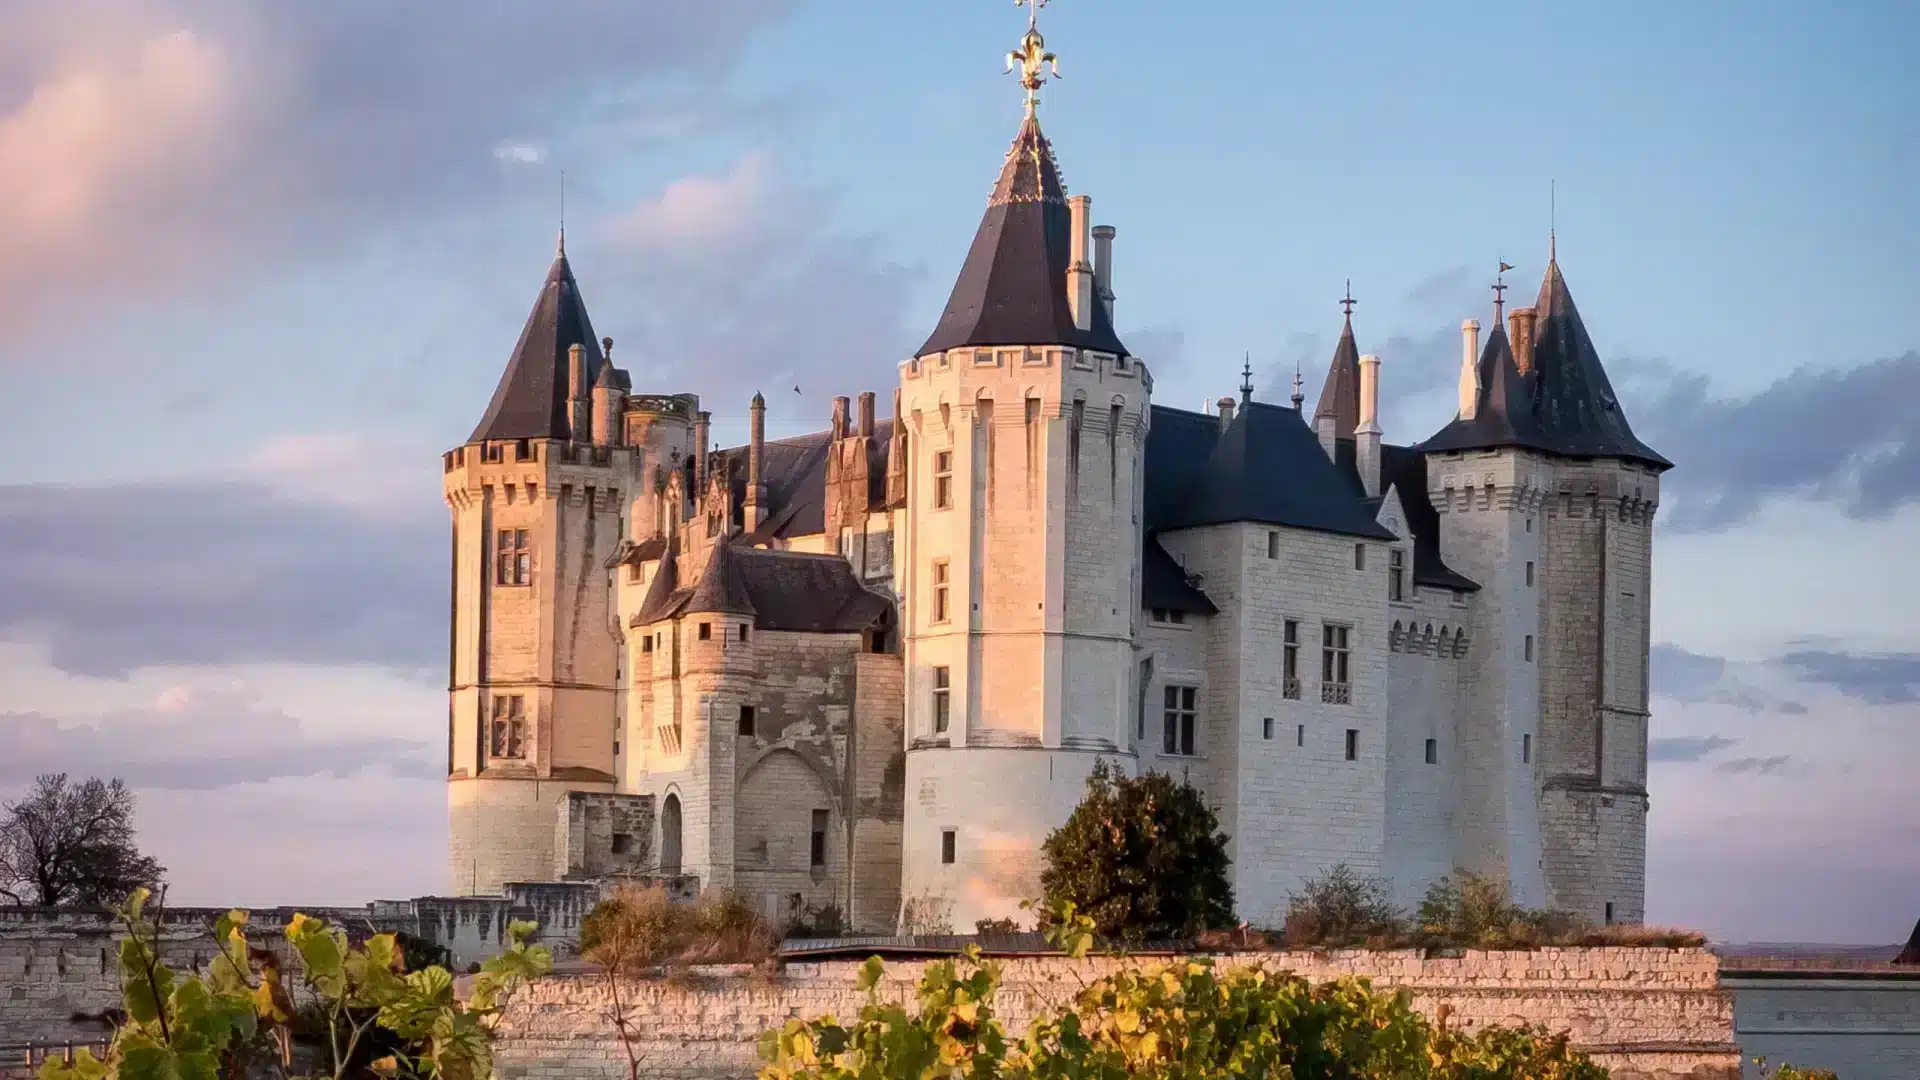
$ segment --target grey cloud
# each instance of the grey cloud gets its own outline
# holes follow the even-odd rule
[[[434,668],[445,662],[433,643],[444,639],[447,604],[446,527],[442,512],[429,504],[404,517],[379,517],[337,506],[291,502],[260,486],[245,483],[175,482],[90,487],[73,485],[0,486],[0,637],[50,644],[54,665],[73,674],[116,676],[142,666],[277,662],[380,665],[408,671]]]
[[[1704,736],[1681,736],[1649,739],[1648,760],[1658,762],[1696,762],[1717,752],[1735,745],[1737,741],[1717,735]]]
[[[1790,651],[1779,658],[1779,663],[1801,681],[1831,687],[1852,698],[1876,705],[1904,704],[1920,701],[1920,653],[1858,653],[1824,649]]]
[[[122,778],[135,788],[200,791],[289,777],[320,776],[346,777],[380,764],[404,778],[437,779],[443,774],[427,760],[425,743],[385,737],[321,737],[303,728],[296,718],[233,695],[212,694],[199,701],[186,696],[172,706],[125,710],[91,717],[59,718],[37,713],[0,713],[0,788],[25,784],[38,774],[53,771]]]
[[[1662,643],[1652,646],[1649,661],[1651,689],[1654,695],[1685,704],[1719,704],[1756,714],[1770,712],[1788,715],[1803,715],[1808,711],[1802,703],[1763,691],[1728,675],[1728,661],[1722,657],[1696,653],[1671,644]]]
[[[1668,476],[1667,523],[1682,530],[1712,530],[1741,524],[1770,499],[1808,497],[1837,504],[1850,518],[1878,520],[1920,496],[1920,415],[1910,405],[1920,394],[1920,352],[1910,352],[1853,367],[1828,370],[1801,369],[1746,397],[1711,397],[1707,376],[1644,359],[1619,364],[1621,389],[1639,434],[1680,467]]]
[[[1715,766],[1716,771],[1739,775],[1774,775],[1786,772],[1793,764],[1794,760],[1789,754],[1764,757],[1746,757],[1731,759],[1720,763]]]

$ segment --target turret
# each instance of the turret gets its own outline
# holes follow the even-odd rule
[[[1350,443],[1354,440],[1359,411],[1359,355],[1352,328],[1351,313],[1354,304],[1349,283],[1346,297],[1341,302],[1346,315],[1343,328],[1316,406],[1313,425],[1323,450],[1331,460],[1339,461],[1338,447],[1341,442]]]
[[[612,338],[603,338],[602,345],[608,360],[602,364],[593,385],[592,396],[592,440],[595,445],[604,447],[622,445],[624,441],[623,421],[626,395],[622,382],[610,361]]]

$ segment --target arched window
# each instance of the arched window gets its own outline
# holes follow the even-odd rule
[[[681,872],[682,853],[682,818],[681,805],[677,795],[671,793],[666,796],[661,813],[661,870],[663,874],[676,875]]]

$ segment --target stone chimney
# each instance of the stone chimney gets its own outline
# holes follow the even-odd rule
[[[1533,362],[1533,353],[1536,312],[1533,308],[1516,308],[1508,314],[1510,345],[1519,374],[1525,375],[1531,373]]]
[[[831,427],[831,439],[836,442],[846,437],[849,433],[849,416],[851,401],[846,395],[834,397]]]
[[[587,363],[583,345],[576,343],[569,348],[569,438],[576,442],[589,442],[592,436],[590,385],[587,375]]]
[[[1075,325],[1081,331],[1091,328],[1093,303],[1095,299],[1095,271],[1089,258],[1090,196],[1084,195],[1071,196],[1068,200],[1071,224],[1070,259],[1067,275],[1067,293]]]
[[[1378,423],[1378,407],[1379,357],[1372,355],[1363,355],[1360,359],[1359,406],[1358,422],[1355,429],[1356,451],[1356,464],[1366,495],[1371,498],[1381,496],[1381,429]]]
[[[1479,341],[1480,323],[1475,319],[1469,318],[1462,322],[1462,359],[1458,382],[1458,418],[1471,421],[1476,415],[1479,386],[1478,360],[1480,349]]]
[[[1231,397],[1221,397],[1217,402],[1219,425],[1223,431],[1231,425],[1235,413],[1236,399]]]
[[[710,412],[702,410],[697,412],[694,427],[694,455],[693,490],[690,494],[697,501],[704,497],[707,469],[710,423]]]
[[[1114,295],[1111,285],[1112,279],[1112,243],[1116,234],[1115,228],[1109,224],[1093,227],[1092,233],[1094,249],[1094,276],[1096,296],[1100,302],[1110,323],[1113,319]]]
[[[870,391],[860,393],[858,400],[858,416],[856,433],[860,436],[870,438],[875,434],[875,411],[876,395]]]
[[[897,507],[905,504],[906,498],[907,432],[902,413],[902,395],[900,389],[896,387],[893,400],[893,423],[887,461],[887,507]]]
[[[748,474],[743,511],[743,522],[745,530],[750,533],[758,529],[764,519],[766,495],[763,478],[765,400],[757,391],[750,402],[750,432],[748,462]]]

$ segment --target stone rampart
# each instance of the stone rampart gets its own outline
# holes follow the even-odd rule
[[[1543,949],[1530,952],[1469,952],[1454,958],[1426,957],[1414,952],[1263,953],[1222,956],[1223,965],[1261,963],[1319,981],[1350,975],[1367,977],[1379,988],[1407,988],[1419,1009],[1431,1016],[1441,1003],[1450,1006],[1450,1023],[1466,1027],[1532,1024],[1563,1032],[1621,1080],[1728,1080],[1739,1075],[1731,995],[1719,988],[1717,959],[1702,949]],[[667,1080],[745,1080],[757,1071],[757,1037],[791,1018],[827,1014],[850,1019],[863,1003],[856,962],[791,963],[777,976],[742,973],[715,974],[677,983],[651,981],[622,989],[630,1020],[639,1028],[646,1075]],[[606,984],[590,974],[565,974],[541,979],[515,994],[496,1033],[496,1069],[502,1080],[595,1080],[625,1075],[626,1053],[614,1034]],[[1150,956],[1129,961],[1025,957],[1005,960],[997,1011],[1012,1030],[1022,1032],[1038,1010],[1067,1001],[1078,986],[1125,963],[1156,963]],[[927,962],[889,962],[881,992],[896,1000],[909,1001]]]

